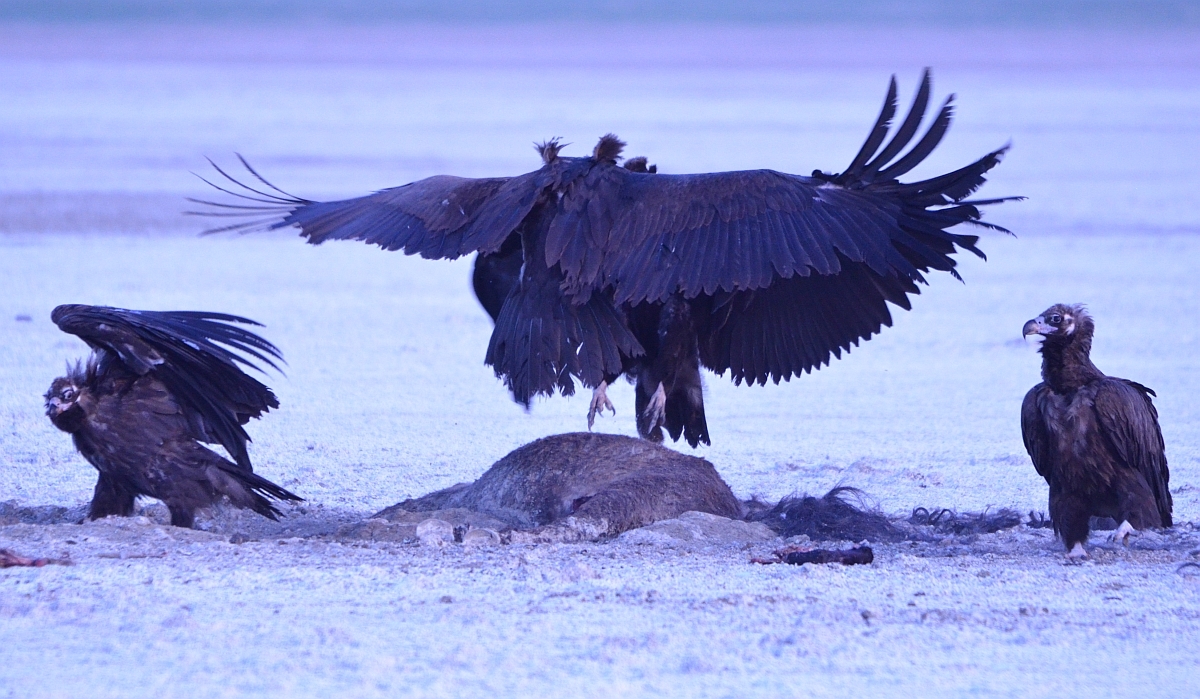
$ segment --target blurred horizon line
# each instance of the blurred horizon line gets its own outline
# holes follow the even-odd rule
[[[553,22],[562,23],[660,23],[793,24],[879,26],[1073,28],[1200,28],[1200,2],[1179,0],[827,0],[820,2],[797,2],[785,0],[745,0],[735,3],[724,0],[588,0],[576,3],[557,0],[514,0],[506,3],[493,0],[0,0],[0,22],[25,22],[59,24],[148,22],[155,23],[291,23],[330,22],[349,25],[372,23],[434,23],[476,25]]]

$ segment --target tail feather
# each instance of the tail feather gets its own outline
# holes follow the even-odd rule
[[[231,463],[223,461],[207,470],[208,478],[218,492],[228,497],[235,506],[251,510],[272,520],[277,520],[282,513],[270,500],[302,501],[302,498],[282,487],[252,472],[244,470]]]

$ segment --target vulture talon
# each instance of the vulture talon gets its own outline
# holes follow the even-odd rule
[[[1088,555],[1082,544],[1077,542],[1066,554],[1067,562],[1075,563],[1079,563],[1088,558]]]
[[[1128,546],[1128,540],[1130,536],[1136,534],[1137,530],[1130,524],[1128,520],[1124,520],[1114,532],[1111,536],[1111,541],[1124,546]]]
[[[607,381],[602,381],[593,391],[593,395],[590,404],[589,411],[587,416],[588,428],[590,432],[594,424],[595,418],[598,415],[602,416],[604,409],[609,409],[615,417],[615,408],[606,395]]]
[[[655,392],[651,397],[647,406],[643,412],[643,416],[647,421],[647,432],[652,432],[656,429],[665,426],[665,415],[666,397],[664,385],[660,382]]]

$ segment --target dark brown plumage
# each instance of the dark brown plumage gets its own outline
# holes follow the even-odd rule
[[[1172,498],[1168,489],[1169,473],[1152,390],[1133,381],[1106,376],[1089,359],[1095,324],[1082,305],[1057,304],[1024,325],[1023,335],[1042,335],[1042,382],[1028,392],[1022,405],[1022,431],[1025,445],[1038,472],[1049,483],[1049,512],[1056,533],[1062,538],[1072,558],[1086,556],[1083,546],[1088,537],[1090,516],[1111,517],[1122,523],[1113,538],[1123,540],[1133,529],[1171,527]]]
[[[250,440],[242,425],[279,405],[271,390],[239,369],[238,364],[258,369],[244,354],[277,369],[273,361],[282,358],[277,349],[264,339],[230,323],[258,324],[243,318],[217,313],[136,311],[83,305],[62,305],[53,310],[52,319],[63,331],[79,336],[94,350],[85,367],[78,363],[54,382],[45,397],[48,416],[56,427],[71,434],[77,450],[100,472],[88,518],[132,514],[136,497],[147,496],[162,500],[168,506],[173,526],[192,527],[196,511],[227,497],[233,504],[274,519],[280,513],[267,498],[299,500],[298,496],[253,473],[246,445]],[[198,442],[219,444],[234,458],[232,462]]]
[[[907,185],[897,179],[919,164],[941,140],[952,118],[948,99],[925,134],[904,156],[899,155],[916,134],[931,96],[927,71],[910,111],[884,146],[897,104],[894,78],[878,119],[862,149],[843,173],[800,176],[765,170],[684,175],[658,174],[641,159],[617,165],[623,143],[609,133],[588,158],[563,157],[557,139],[538,146],[544,166],[518,177],[477,179],[437,176],[356,199],[322,203],[286,195],[245,165],[262,186],[250,188],[217,169],[236,189],[217,188],[253,202],[248,204],[202,202],[226,209],[209,215],[258,216],[217,230],[295,227],[313,245],[332,239],[353,239],[430,258],[450,258],[479,251],[474,280],[476,292],[496,322],[485,360],[523,405],[537,395],[574,394],[576,380],[594,389],[588,424],[601,408],[612,408],[604,389],[621,374],[637,378],[638,430],[643,437],[661,441],[664,426],[673,439],[708,443],[700,366],[748,383],[777,382],[818,368],[891,323],[888,301],[906,310],[929,269],[955,273],[952,254],[962,248],[981,256],[976,236],[947,232],[962,222],[1003,230],[980,221],[980,206],[1004,200],[966,200],[1004,153],[1002,148],[959,170]]]

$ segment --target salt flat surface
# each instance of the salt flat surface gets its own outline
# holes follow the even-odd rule
[[[917,32],[891,38],[880,30],[579,28],[188,29],[0,27],[0,132],[0,501],[74,507],[88,500],[95,473],[42,415],[41,393],[86,346],[48,321],[57,303],[229,311],[258,319],[287,356],[286,377],[271,376],[283,408],[251,427],[256,468],[309,501],[246,545],[229,544],[220,516],[207,534],[136,522],[0,526],[0,545],[34,556],[72,556],[77,566],[0,571],[0,696],[236,695],[248,692],[308,695],[656,694],[725,696],[913,692],[986,696],[1195,692],[1198,582],[1176,569],[1192,559],[1191,524],[1200,520],[1198,412],[1200,207],[1193,155],[1200,150],[1200,41],[1186,35]],[[562,135],[581,153],[612,129],[668,172],[766,166],[794,172],[844,167],[860,144],[894,70],[907,97],[922,65],[934,64],[937,93],[959,92],[960,116],[942,148],[914,177],[954,167],[1012,138],[1015,148],[983,192],[1031,196],[988,213],[1019,236],[984,235],[989,261],[962,259],[963,285],[942,274],[883,334],[822,371],[779,386],[748,388],[708,375],[705,396],[714,446],[702,449],[739,495],[772,498],[844,484],[864,488],[891,514],[922,506],[1044,510],[1045,488],[1023,452],[1017,419],[1021,397],[1038,379],[1039,356],[1019,338],[1021,324],[1055,301],[1088,303],[1097,321],[1096,364],[1157,389],[1181,534],[1170,540],[1149,537],[1129,551],[1099,545],[1092,563],[1066,568],[1046,531],[1026,529],[933,547],[882,546],[872,567],[750,567],[755,550],[598,544],[479,550],[294,538],[477,475],[508,450],[540,436],[583,428],[586,399],[552,398],[523,413],[481,362],[491,325],[468,291],[469,261],[428,262],[345,242],[312,249],[290,235],[194,237],[200,223],[177,215],[183,195],[204,193],[188,172],[243,151],[280,186],[307,196],[347,196],[441,172],[508,175],[536,167],[530,141]],[[596,429],[634,435],[632,389],[621,383],[611,394],[619,412]]]

